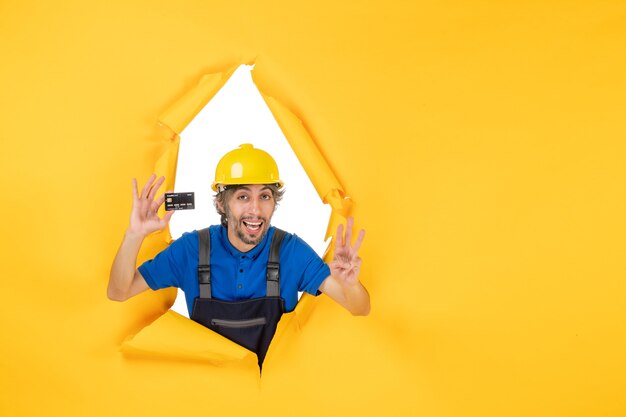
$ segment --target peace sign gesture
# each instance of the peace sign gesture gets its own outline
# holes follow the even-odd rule
[[[365,231],[361,229],[353,246],[351,245],[352,237],[352,232],[354,219],[350,216],[347,220],[345,239],[343,231],[343,224],[339,225],[335,236],[336,241],[333,260],[329,264],[331,274],[338,282],[342,287],[350,287],[355,285],[359,282],[358,278],[362,259],[357,255],[365,235]]]

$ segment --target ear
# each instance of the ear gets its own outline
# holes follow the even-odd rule
[[[225,212],[223,204],[223,199],[216,199],[216,205],[219,211],[219,212],[223,213]]]

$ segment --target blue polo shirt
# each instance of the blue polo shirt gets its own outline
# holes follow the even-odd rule
[[[273,225],[259,244],[248,252],[240,252],[229,242],[226,227],[218,225],[209,227],[211,239],[211,252],[210,256],[212,297],[227,301],[236,301],[264,297],[266,293],[266,267],[269,256],[270,242],[275,230]],[[168,287],[178,287],[184,291],[188,310],[191,316],[195,298],[199,296],[199,290],[197,270],[199,258],[198,253],[198,231],[192,231],[184,234],[154,258],[142,264],[138,269],[151,289],[156,290]],[[299,291],[317,295],[319,286],[331,274],[328,265],[300,238],[294,234],[286,233],[280,247],[280,288],[281,296],[285,301],[286,311],[292,311],[297,304]]]

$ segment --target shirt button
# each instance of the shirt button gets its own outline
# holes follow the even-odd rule
[[[238,284],[237,288],[240,289],[243,287],[242,284]]]
[[[240,269],[239,272],[242,273],[244,272],[243,269]]]

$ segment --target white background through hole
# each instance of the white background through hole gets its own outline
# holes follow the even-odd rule
[[[316,191],[252,80],[251,73],[252,67],[241,65],[222,88],[181,133],[181,137],[175,184],[175,192],[195,192],[195,210],[177,211],[169,223],[172,236],[175,240],[185,232],[219,223],[219,217],[213,205],[213,192],[210,187],[215,175],[215,168],[220,158],[227,152],[244,143],[249,143],[270,153],[277,162],[281,179],[285,184],[285,194],[272,219],[272,225],[296,234],[303,239],[321,256],[327,247],[324,238],[331,210],[329,206],[322,203]],[[183,294],[180,290],[172,310],[188,317],[188,312]]]

